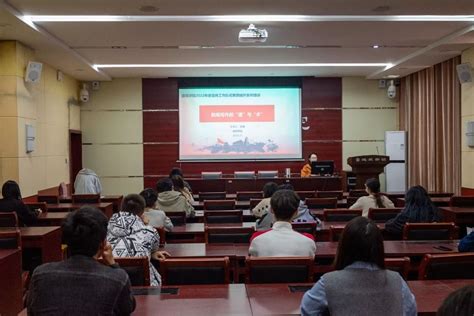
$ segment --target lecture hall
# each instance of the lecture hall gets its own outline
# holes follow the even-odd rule
[[[474,316],[474,0],[226,0],[0,0],[0,315],[90,315],[236,315],[249,316],[274,315],[391,316],[403,315]]]

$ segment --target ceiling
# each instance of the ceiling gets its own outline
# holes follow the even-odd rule
[[[390,76],[403,76],[458,55],[465,49],[474,46],[474,0],[384,0],[349,1],[345,0],[200,0],[73,0],[9,0],[0,5],[0,40],[9,39],[17,40],[35,49],[38,60],[52,65],[80,80],[106,80],[121,77],[250,76],[364,76],[375,79]],[[282,15],[327,16],[319,21],[303,22],[276,21],[269,18],[254,24],[269,31],[269,39],[263,44],[243,44],[238,42],[238,33],[256,18],[244,17],[228,21],[210,21],[205,16],[219,16],[223,15]],[[22,21],[25,15],[33,16],[42,15],[96,15],[123,15],[144,18],[146,21],[82,22],[34,22],[29,25]],[[451,21],[389,21],[399,15],[440,15],[473,16]],[[92,66],[97,64],[134,64],[132,68],[101,68],[97,72]],[[343,67],[332,65],[299,65],[300,64],[352,63]],[[393,64],[388,70],[385,66],[362,65],[361,64]],[[164,65],[172,64],[189,66],[160,67],[155,64]],[[260,64],[252,67],[240,67],[239,64]],[[156,67],[141,67],[136,64],[151,64]],[[155,21],[161,17],[168,17],[170,21]],[[205,66],[201,64],[226,64],[214,66]]]

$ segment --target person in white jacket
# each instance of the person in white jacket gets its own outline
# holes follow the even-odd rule
[[[102,188],[98,175],[92,170],[87,168],[83,168],[83,169],[79,171],[77,175],[75,180],[74,185],[75,194],[101,194]]]

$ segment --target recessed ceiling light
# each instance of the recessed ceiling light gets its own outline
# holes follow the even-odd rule
[[[399,75],[389,75],[385,77],[389,79],[394,78],[398,78],[401,76]]]
[[[40,22],[237,22],[250,21],[254,23],[261,22],[424,22],[428,21],[439,22],[474,22],[474,15],[25,15],[21,17],[25,23]]]
[[[372,48],[376,49],[380,47],[379,45],[373,45]]]
[[[389,63],[272,63],[264,64],[266,63],[244,64],[237,63],[235,64],[97,64],[93,65],[93,69],[108,68],[248,68],[289,67],[384,67],[387,69],[392,67],[393,65]]]

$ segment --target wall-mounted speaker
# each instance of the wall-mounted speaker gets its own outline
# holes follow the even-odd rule
[[[462,84],[474,81],[473,80],[472,68],[470,63],[464,63],[456,66],[457,72],[458,77],[461,84]]]
[[[466,142],[468,147],[474,147],[474,121],[468,121],[466,125]]]
[[[42,63],[29,61],[28,64],[26,71],[25,78],[25,82],[28,82],[35,83],[39,82],[41,78],[42,68]]]

